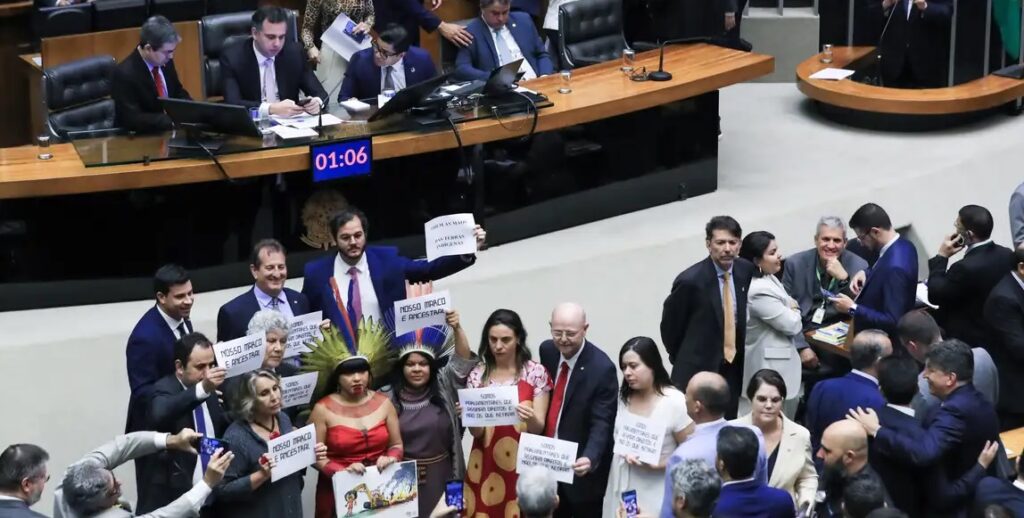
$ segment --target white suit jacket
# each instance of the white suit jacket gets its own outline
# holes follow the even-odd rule
[[[792,496],[796,505],[801,507],[808,503],[813,503],[818,486],[818,479],[812,456],[809,431],[804,427],[796,423],[783,415],[783,428],[774,470],[769,475],[769,486],[786,491]],[[733,421],[734,423],[752,426],[752,415],[748,414]]]
[[[802,327],[801,313],[794,299],[788,295],[782,283],[774,275],[753,278],[750,285],[748,297],[748,311],[742,395],[746,398],[746,392],[751,376],[759,370],[767,368],[777,371],[785,381],[788,399],[799,397],[802,371],[801,361],[794,345],[794,337],[800,334]]]

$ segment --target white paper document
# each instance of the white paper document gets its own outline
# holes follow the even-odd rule
[[[260,368],[265,356],[264,333],[258,333],[233,340],[219,343],[213,345],[217,365],[226,369],[228,378],[240,375]]]
[[[281,387],[283,406],[285,408],[304,405],[310,403],[318,380],[318,373],[312,372],[286,377],[281,379]]]
[[[322,334],[320,325],[323,320],[321,310],[307,314],[294,316],[289,320],[289,333],[284,357],[289,358],[298,356],[311,350],[305,345],[318,339],[322,339]]]
[[[354,113],[360,113],[368,111],[372,106],[357,99],[348,99],[350,100],[341,101],[339,104],[347,110]]]
[[[272,131],[282,139],[291,139],[317,136],[317,131],[309,128],[294,128],[289,126],[277,125],[271,128]]]
[[[372,39],[369,34],[364,34],[361,42],[346,33],[346,27],[350,31],[355,24],[345,13],[339,13],[330,27],[322,35],[322,43],[328,46],[342,57],[345,61],[350,61],[352,55],[360,50],[370,48]]]
[[[475,221],[472,213],[464,213],[436,217],[425,224],[426,254],[427,260],[432,261],[439,257],[470,254],[475,254],[477,250],[476,240],[474,236]]]
[[[665,435],[665,426],[663,422],[653,418],[647,418],[630,413],[620,411],[617,416],[614,431],[614,453],[624,455],[629,454],[637,457],[643,462],[653,465],[659,465],[662,447]]]
[[[839,81],[852,75],[855,71],[851,70],[838,68],[826,68],[816,72],[810,76],[810,79],[815,79]]]
[[[325,112],[322,116],[305,114],[300,116],[288,118],[280,117],[271,117],[279,125],[283,125],[295,128],[317,128],[321,123],[321,118],[324,127],[343,123],[343,121],[334,115]]]
[[[518,386],[489,387],[470,389],[458,389],[459,402],[462,408],[462,422],[464,426],[484,427],[491,426],[513,425],[518,424],[519,420],[516,410],[519,402]]]
[[[271,469],[271,483],[276,482],[281,479],[302,470],[316,462],[315,448],[316,444],[316,433],[314,425],[311,424],[305,427],[267,441],[268,452],[275,461],[276,465]]]
[[[516,472],[521,472],[525,467],[534,466],[542,466],[552,471],[557,481],[572,484],[574,480],[574,473],[573,466],[575,462],[578,448],[578,443],[550,438],[545,436],[526,433],[522,433],[518,450]]]
[[[400,336],[424,327],[446,325],[446,311],[452,306],[449,291],[443,291],[413,298],[394,301],[394,321],[395,335]]]

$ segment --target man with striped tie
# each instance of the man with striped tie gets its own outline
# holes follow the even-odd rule
[[[157,15],[148,19],[141,28],[140,41],[136,49],[117,66],[112,83],[112,96],[115,103],[115,115],[116,125],[138,132],[158,132],[172,129],[172,120],[164,113],[159,98],[173,98],[191,100],[189,93],[182,85],[178,78],[173,59],[176,48],[181,39],[175,28],[167,18]]]

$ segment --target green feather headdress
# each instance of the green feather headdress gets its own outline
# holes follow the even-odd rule
[[[358,329],[359,338],[356,353],[352,353],[342,334],[335,326],[323,331],[323,338],[314,340],[306,344],[311,351],[302,354],[302,370],[306,372],[318,372],[316,392],[318,398],[326,395],[325,391],[336,368],[345,361],[363,359],[369,364],[371,373],[375,380],[382,380],[389,372],[397,357],[395,351],[391,349],[392,333],[381,323],[371,320],[361,319]]]

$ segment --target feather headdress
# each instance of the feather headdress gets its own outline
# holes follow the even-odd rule
[[[358,333],[358,347],[353,355],[340,330],[333,326],[323,332],[323,338],[311,341],[306,346],[312,351],[302,354],[302,370],[306,372],[315,372],[319,374],[317,381],[317,394],[323,395],[337,367],[344,362],[361,359],[367,362],[374,379],[381,379],[388,374],[397,357],[390,345],[392,341],[392,333],[382,323],[364,319],[359,322]]]
[[[416,352],[429,356],[435,360],[439,360],[451,356],[454,351],[454,334],[448,325],[421,328],[409,333],[394,337],[394,343],[398,351],[398,358],[400,359],[411,353]],[[420,284],[412,284],[406,283],[407,298],[411,299],[432,293],[432,283]],[[388,328],[394,330],[394,312],[388,312],[384,317]]]

